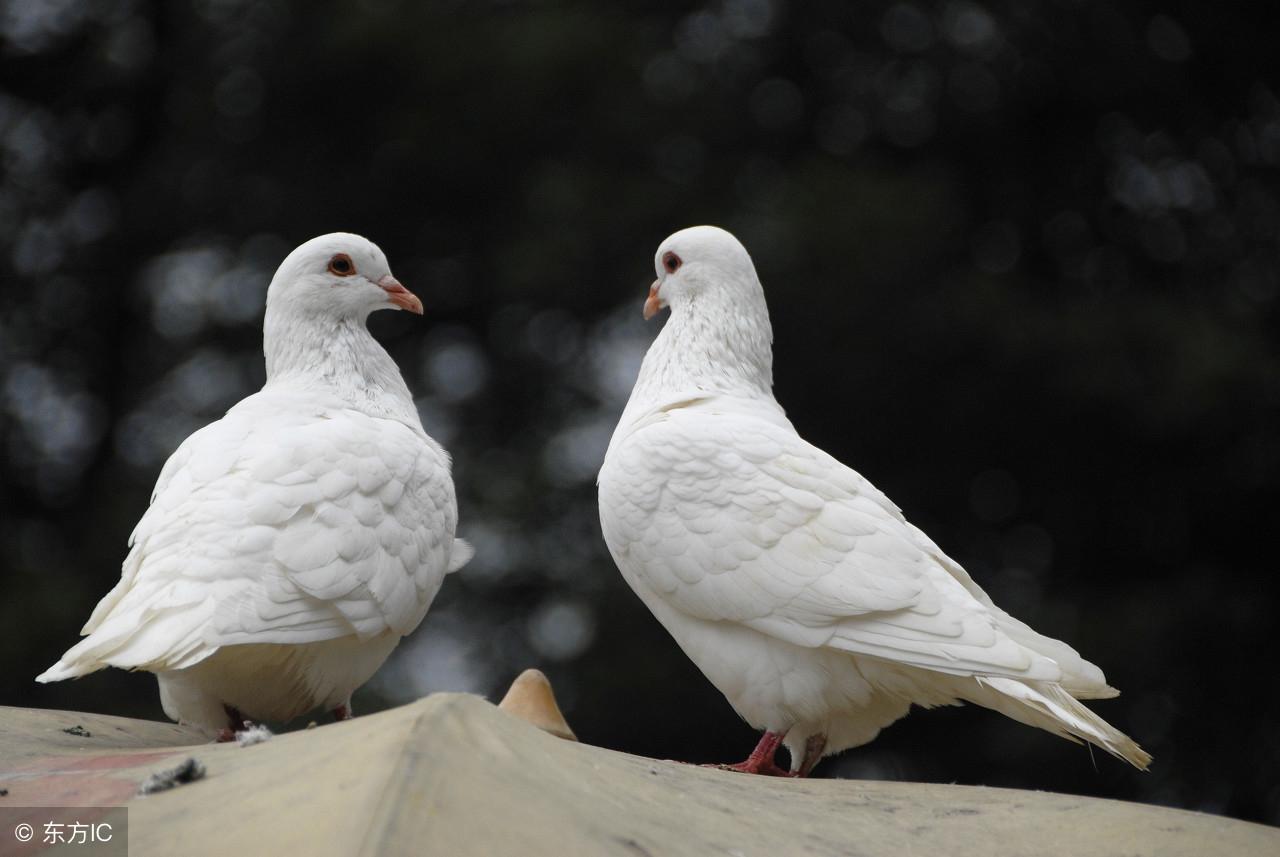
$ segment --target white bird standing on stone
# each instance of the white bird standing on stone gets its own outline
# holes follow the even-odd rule
[[[166,715],[227,739],[249,719],[287,721],[321,706],[348,719],[351,694],[374,674],[398,643],[421,623],[446,574],[464,565],[473,551],[455,535],[457,508],[448,454],[425,433],[410,394],[393,360],[368,332],[365,319],[376,309],[394,308],[422,314],[422,303],[393,277],[382,250],[361,236],[337,232],[310,240],[287,255],[268,287],[264,330],[266,385],[185,441],[164,465],[148,508],[132,536],[120,583],[100,601],[81,633],[89,635],[36,680],[46,682],[84,675],[107,666],[155,672]]]
[[[765,734],[747,760],[728,768],[755,773],[806,777],[822,757],[867,743],[916,704],[927,707],[970,701],[1066,738],[1090,742],[1144,770],[1151,759],[1137,744],[1076,700],[1116,696],[1100,670],[1063,642],[1041,635],[997,607],[976,583],[869,481],[799,436],[772,394],[772,330],[762,288],[749,255],[731,233],[702,225],[677,232],[660,244],[655,259],[657,278],[644,305],[645,319],[670,306],[671,317],[646,354],[630,399],[613,436],[598,479],[601,528],[612,556],[629,585],[744,720]],[[780,744],[790,751],[789,771],[774,762]]]

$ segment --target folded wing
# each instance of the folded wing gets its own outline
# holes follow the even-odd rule
[[[243,643],[306,643],[353,635],[365,639],[389,631],[405,635],[421,621],[447,573],[466,561],[471,548],[455,538],[456,506],[446,453],[424,435],[398,422],[339,408],[304,408],[262,393],[245,400],[219,421],[194,434],[175,452],[162,471],[151,505],[134,532],[120,582],[98,605],[81,633],[89,635],[39,678],[48,682],[108,666],[154,670],[191,667],[224,645]]]
[[[833,648],[956,675],[998,676],[1058,682],[1077,696],[1110,696],[1101,672],[1064,643],[1044,637],[995,607],[981,589],[866,479],[799,437],[778,413],[754,416],[738,407],[721,413],[712,399],[665,411],[636,430],[607,457],[601,479],[602,526],[620,567],[631,583],[690,616],[709,621],[736,622],[800,646]]]

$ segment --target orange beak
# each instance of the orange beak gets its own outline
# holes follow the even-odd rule
[[[648,296],[644,304],[643,311],[643,318],[647,321],[660,311],[662,305],[658,294],[660,281],[657,280],[651,285]]]
[[[423,305],[419,298],[409,291],[397,280],[389,274],[378,280],[377,285],[387,292],[389,301],[391,304],[419,315],[423,315]]]

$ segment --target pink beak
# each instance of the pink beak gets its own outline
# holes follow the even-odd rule
[[[377,285],[387,292],[389,301],[391,304],[419,315],[423,315],[423,305],[419,298],[409,291],[397,280],[389,274],[378,280]]]
[[[644,304],[643,311],[643,318],[647,321],[660,311],[662,304],[658,294],[660,281],[656,281],[651,285],[648,296]]]

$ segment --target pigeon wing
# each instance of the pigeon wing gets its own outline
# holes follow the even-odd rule
[[[223,645],[243,643],[306,643],[352,635],[365,639],[387,631],[406,634],[422,620],[446,573],[469,555],[469,546],[453,537],[457,514],[447,455],[423,434],[401,423],[342,408],[305,407],[262,392],[237,405],[224,418],[192,435],[173,455],[161,473],[151,505],[134,532],[120,582],[99,604],[82,632],[88,635],[40,679],[53,680],[112,666],[148,669],[178,669],[195,664]]]
[[[1063,666],[1002,627],[1004,617],[968,575],[903,518],[901,511],[863,477],[799,437],[780,415],[719,412],[712,401],[663,411],[632,432],[607,458],[600,480],[602,526],[611,551],[632,587],[691,617],[711,622],[735,622],[800,646],[833,648],[958,675],[976,674],[1061,681]],[[1041,638],[1074,654],[1065,644]]]

